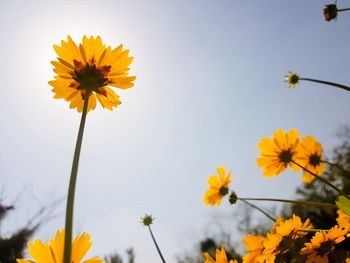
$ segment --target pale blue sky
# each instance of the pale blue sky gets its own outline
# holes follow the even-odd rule
[[[130,246],[135,247],[137,263],[160,262],[147,231],[139,225],[139,217],[150,212],[157,218],[153,230],[168,261],[174,262],[174,254],[189,248],[207,230],[211,215],[232,210],[226,203],[218,208],[206,208],[202,203],[207,177],[215,172],[217,166],[224,165],[233,172],[233,187],[241,196],[262,197],[292,197],[295,187],[301,183],[301,175],[297,173],[285,173],[273,179],[263,178],[261,170],[254,164],[259,152],[256,145],[263,136],[271,136],[274,130],[297,128],[302,135],[312,134],[321,141],[328,152],[337,141],[334,135],[340,125],[348,122],[350,93],[305,82],[291,91],[283,81],[285,74],[293,70],[304,76],[346,83],[350,66],[349,33],[350,14],[341,14],[337,22],[328,23],[323,20],[322,7],[329,1],[280,1],[276,0],[254,1],[216,0],[80,1],[36,1],[0,0],[0,56],[3,60],[0,65],[2,98],[0,105],[0,183],[5,189],[5,200],[11,200],[22,192],[16,213],[2,225],[4,233],[22,225],[39,206],[33,195],[44,203],[65,195],[80,116],[76,111],[69,109],[66,102],[54,99],[48,82],[54,75],[50,61],[56,58],[52,45],[57,44],[69,34],[78,43],[83,35],[100,35],[105,43],[114,46],[123,43],[135,58],[131,66],[131,74],[137,76],[134,89],[119,92],[123,103],[114,113],[100,108],[88,115],[79,171],[76,199],[75,233],[86,231],[91,232],[94,243],[90,254],[104,255],[115,250],[121,251]],[[43,226],[34,237],[46,240],[64,225],[64,213],[60,217]],[[347,1],[338,1],[340,6]]]

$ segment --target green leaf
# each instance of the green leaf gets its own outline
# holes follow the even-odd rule
[[[342,196],[339,196],[336,202],[337,207],[343,212],[346,214],[350,216],[350,202],[349,198],[344,196],[345,195],[340,195]]]

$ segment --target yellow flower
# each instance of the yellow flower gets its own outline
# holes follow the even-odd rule
[[[258,166],[264,169],[263,175],[270,178],[271,177],[279,174],[285,170],[289,165],[295,172],[301,169],[291,162],[296,150],[299,141],[298,132],[297,130],[290,130],[289,134],[281,129],[274,132],[274,137],[271,139],[266,137],[261,140],[258,145],[260,149],[260,153],[261,157],[256,160]]]
[[[339,226],[340,227],[348,230],[349,232],[350,230],[350,216],[346,214],[340,210],[337,210],[338,216],[336,220]],[[350,233],[348,235],[350,238]]]
[[[203,254],[205,259],[204,258],[204,263],[239,263],[235,260],[232,260],[228,261],[227,258],[225,250],[223,245],[222,244],[221,251],[218,249],[216,249],[216,252],[215,259],[214,259],[206,252]]]
[[[320,176],[321,176],[325,169],[325,165],[322,161],[322,155],[323,151],[322,146],[313,136],[307,136],[302,138],[300,143],[299,143],[297,148],[297,152],[295,156],[295,160],[298,164],[302,166],[308,170]],[[305,183],[310,183],[316,178],[308,172],[304,171],[303,178],[302,178]]]
[[[301,249],[300,254],[304,255],[308,255],[307,262],[328,262],[328,254],[334,250],[334,245],[335,245],[343,241],[348,230],[340,228],[336,225],[335,227],[331,228],[328,232],[324,231],[320,231],[315,234],[311,241],[304,244],[306,246]]]
[[[305,222],[302,222],[300,217],[293,214],[292,218],[285,220],[280,219],[276,221],[276,223],[272,232],[277,234],[281,236],[282,237],[289,237],[293,239],[295,239],[302,236],[307,235],[307,232],[303,232],[298,230],[301,229],[311,229],[314,227],[313,226],[308,218]]]
[[[30,256],[35,260],[29,260],[17,259],[18,263],[63,263],[64,237],[64,230],[60,230],[62,231],[57,231],[55,238],[51,239],[50,243],[44,243],[38,239],[33,243],[28,243],[29,251]],[[82,260],[85,255],[90,248],[92,244],[90,240],[90,235],[87,233],[83,233],[82,235],[75,238],[72,245],[72,255],[71,257],[72,263],[101,263],[104,261],[97,257],[96,257],[83,261]]]
[[[224,196],[228,193],[228,185],[231,181],[231,172],[229,172],[226,177],[226,171],[225,167],[217,167],[218,175],[211,175],[208,180],[209,188],[205,193],[204,196],[204,204],[212,206],[221,204],[222,198]]]
[[[58,61],[52,61],[56,75],[54,80],[48,82],[53,88],[52,90],[55,94],[54,98],[59,99],[64,99],[70,103],[70,108],[77,108],[78,112],[82,112],[85,98],[87,93],[90,94],[88,106],[88,111],[96,108],[96,99],[100,102],[103,107],[111,110],[121,104],[119,97],[109,86],[125,89],[131,88],[136,77],[132,76],[128,76],[129,66],[134,57],[128,57],[129,51],[123,49],[122,44],[113,50],[110,46],[104,45],[100,37],[83,37],[82,42],[79,46],[69,36],[67,41],[61,41],[61,46],[53,45],[58,57]]]
[[[298,229],[310,229],[313,227],[308,219],[303,223],[299,217],[293,214],[293,217],[289,219],[285,220],[278,218],[272,231],[272,232],[267,234],[266,238],[263,243],[264,249],[260,257],[264,259],[267,262],[274,262],[276,257],[277,256],[281,256],[288,252],[294,244],[296,239],[307,234],[307,232],[302,232]]]
[[[264,242],[266,238],[262,236],[256,236],[251,234],[247,234],[249,235],[243,239],[246,248],[249,252],[243,256],[243,263],[252,263],[259,262],[258,258],[261,258],[262,253],[264,249],[263,242]]]
[[[293,88],[297,86],[300,80],[300,76],[298,75],[294,72],[291,72],[285,77],[285,81],[289,84],[289,88]]]

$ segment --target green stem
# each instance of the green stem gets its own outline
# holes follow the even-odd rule
[[[328,229],[298,229],[298,231],[307,232],[317,232],[322,231],[327,232],[330,230]]]
[[[63,263],[71,263],[72,234],[73,224],[73,220],[74,200],[78,168],[79,164],[79,160],[82,142],[85,124],[87,112],[89,96],[90,96],[90,92],[87,92],[84,102],[83,112],[82,112],[80,125],[77,139],[74,154],[69,185],[68,193],[66,210],[65,229],[64,252],[64,258]]]
[[[342,9],[337,9],[338,12],[345,11],[350,11],[350,8],[346,8]]]
[[[322,160],[322,162],[328,164],[328,165],[336,168],[341,171],[348,176],[350,175],[350,171],[345,170],[344,168],[337,164],[335,164],[325,160]]]
[[[257,210],[263,214],[268,218],[274,222],[275,222],[275,219],[266,212],[260,208],[256,206],[248,201],[247,201],[244,199],[239,198],[237,199],[243,202],[248,205]]]
[[[340,84],[332,82],[325,81],[319,80],[308,78],[300,78],[300,80],[302,80],[314,82],[323,84],[328,85],[330,85],[338,88],[343,89],[350,92],[350,87]]]
[[[337,206],[333,204],[317,202],[313,201],[292,200],[286,199],[265,198],[242,198],[240,197],[237,199],[241,200],[243,199],[247,201],[269,201],[276,202],[293,203],[299,205],[306,205],[319,207],[332,208],[337,208]]]
[[[148,225],[148,228],[151,235],[153,241],[155,245],[159,255],[163,263],[167,263],[166,262],[157,243],[152,231],[150,225]]]
[[[309,173],[315,177],[317,179],[321,181],[327,185],[332,188],[340,194],[343,195],[345,195],[339,188],[335,186],[327,180],[316,174],[312,172],[306,168],[297,163],[293,160],[290,161],[293,163],[304,170],[305,171]]]

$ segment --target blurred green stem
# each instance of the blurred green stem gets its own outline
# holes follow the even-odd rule
[[[328,164],[328,165],[336,168],[344,173],[345,175],[350,176],[350,171],[345,170],[344,168],[337,164],[335,164],[325,160],[322,160],[322,162]]]
[[[337,208],[337,206],[333,204],[317,202],[313,201],[292,200],[286,199],[265,198],[246,198],[238,197],[239,200],[254,201],[268,201],[277,202],[292,203],[298,205],[304,205],[320,207],[331,208]]]
[[[319,80],[308,78],[300,78],[300,80],[302,80],[314,82],[323,84],[333,86],[338,88],[343,89],[350,92],[350,87],[340,84],[332,82],[325,81]]]
[[[167,263],[166,262],[157,243],[152,231],[150,225],[146,226],[148,227],[150,234],[155,245],[159,255],[163,263]]]
[[[90,96],[90,92],[87,92],[85,97],[83,111],[81,116],[81,120],[76,143],[73,160],[69,185],[68,193],[66,210],[65,229],[64,251],[64,255],[63,262],[66,263],[71,263],[72,236],[73,222],[73,218],[74,202],[75,192],[79,162],[81,148],[84,130],[87,112],[89,98]]]
[[[315,177],[317,179],[321,181],[327,185],[332,188],[340,194],[346,196],[346,194],[341,190],[337,187],[335,186],[327,180],[316,174],[312,172],[306,168],[302,166],[293,160],[290,161],[293,163],[304,170],[305,171],[309,173]]]
[[[250,206],[255,209],[262,213],[263,214],[268,218],[274,222],[275,222],[275,219],[266,212],[260,208],[255,205],[244,199],[239,198],[237,199],[243,202],[249,206]]]

